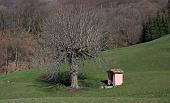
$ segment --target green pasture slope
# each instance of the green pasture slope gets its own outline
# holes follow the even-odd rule
[[[161,38],[150,42],[136,45],[130,47],[111,50],[103,53],[103,58],[110,60],[114,60],[109,64],[116,68],[122,68],[125,72],[125,76],[124,85],[120,87],[116,87],[112,89],[101,89],[100,87],[90,88],[86,88],[76,91],[65,89],[52,88],[52,89],[48,88],[47,84],[42,83],[37,81],[37,79],[41,74],[40,70],[30,70],[20,71],[6,75],[0,75],[0,103],[69,103],[128,103],[170,103],[170,35]],[[102,80],[106,79],[107,77],[106,73],[106,69],[98,69],[97,66],[92,65],[88,61],[82,71],[86,73],[88,77],[87,82],[91,83],[91,85],[96,84]]]

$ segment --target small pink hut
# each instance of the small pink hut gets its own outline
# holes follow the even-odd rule
[[[107,71],[108,75],[108,86],[119,86],[123,84],[123,72],[124,74],[123,70],[119,69],[111,69]]]

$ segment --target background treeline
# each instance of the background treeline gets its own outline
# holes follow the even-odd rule
[[[5,72],[9,71],[13,71],[18,68],[30,68],[32,64],[32,57],[34,57],[34,53],[37,47],[39,49],[39,45],[38,40],[40,32],[41,32],[42,22],[44,18],[47,14],[47,11],[45,11],[46,2],[42,2],[38,0],[36,1],[32,0],[26,1],[28,0],[17,0],[16,2],[11,5],[6,6],[2,5],[0,7],[0,71]],[[8,1],[2,3],[8,4]]]
[[[143,37],[144,35],[143,40],[145,42],[150,41],[161,37],[168,34],[168,15],[165,13],[162,14],[158,13],[156,13],[158,14],[150,17],[148,17],[148,21],[147,19],[143,26]]]
[[[170,16],[170,0],[169,2],[168,0],[167,9],[162,10],[162,12],[157,12],[157,14],[151,15],[144,21],[143,28],[143,42],[145,42],[153,40],[161,37],[170,33],[170,18],[169,20]]]
[[[38,57],[36,56],[43,57],[39,60],[39,64],[43,64],[49,61],[49,57],[42,54],[44,56],[38,56],[36,50],[41,50],[42,45],[41,38],[41,34],[43,30],[42,28],[44,20],[57,8],[58,9],[61,5],[65,8],[70,9],[74,9],[79,10],[83,6],[89,8],[87,9],[93,8],[97,9],[105,15],[101,17],[105,20],[105,30],[103,39],[101,41],[103,46],[103,50],[111,49],[112,48],[123,47],[142,42],[143,40],[148,41],[159,37],[163,35],[167,34],[167,20],[167,8],[168,0],[0,0],[0,71],[7,71],[12,70],[18,68],[30,68],[35,62]]]

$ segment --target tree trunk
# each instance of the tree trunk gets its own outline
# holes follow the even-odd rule
[[[9,66],[8,59],[8,49],[6,49],[6,65],[5,72],[7,75],[8,71],[8,64]]]
[[[71,73],[71,88],[78,89],[79,88],[78,83],[78,77],[77,73]]]
[[[170,0],[168,0],[168,35],[170,32]]]
[[[8,49],[6,49],[6,65],[8,69],[8,63],[9,65],[8,60]]]
[[[18,48],[16,47],[15,53],[16,51],[15,58],[15,63],[17,68],[18,66]]]
[[[70,66],[71,80],[71,88],[78,89],[79,88],[78,81],[78,65],[77,61],[76,56],[75,56],[72,54],[69,59]]]

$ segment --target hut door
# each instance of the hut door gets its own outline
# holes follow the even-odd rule
[[[113,81],[114,77],[113,79],[113,73],[112,72],[108,72],[108,85],[111,86],[113,85]]]
[[[112,81],[113,81],[113,73],[111,72],[109,72],[108,75],[109,80]]]

